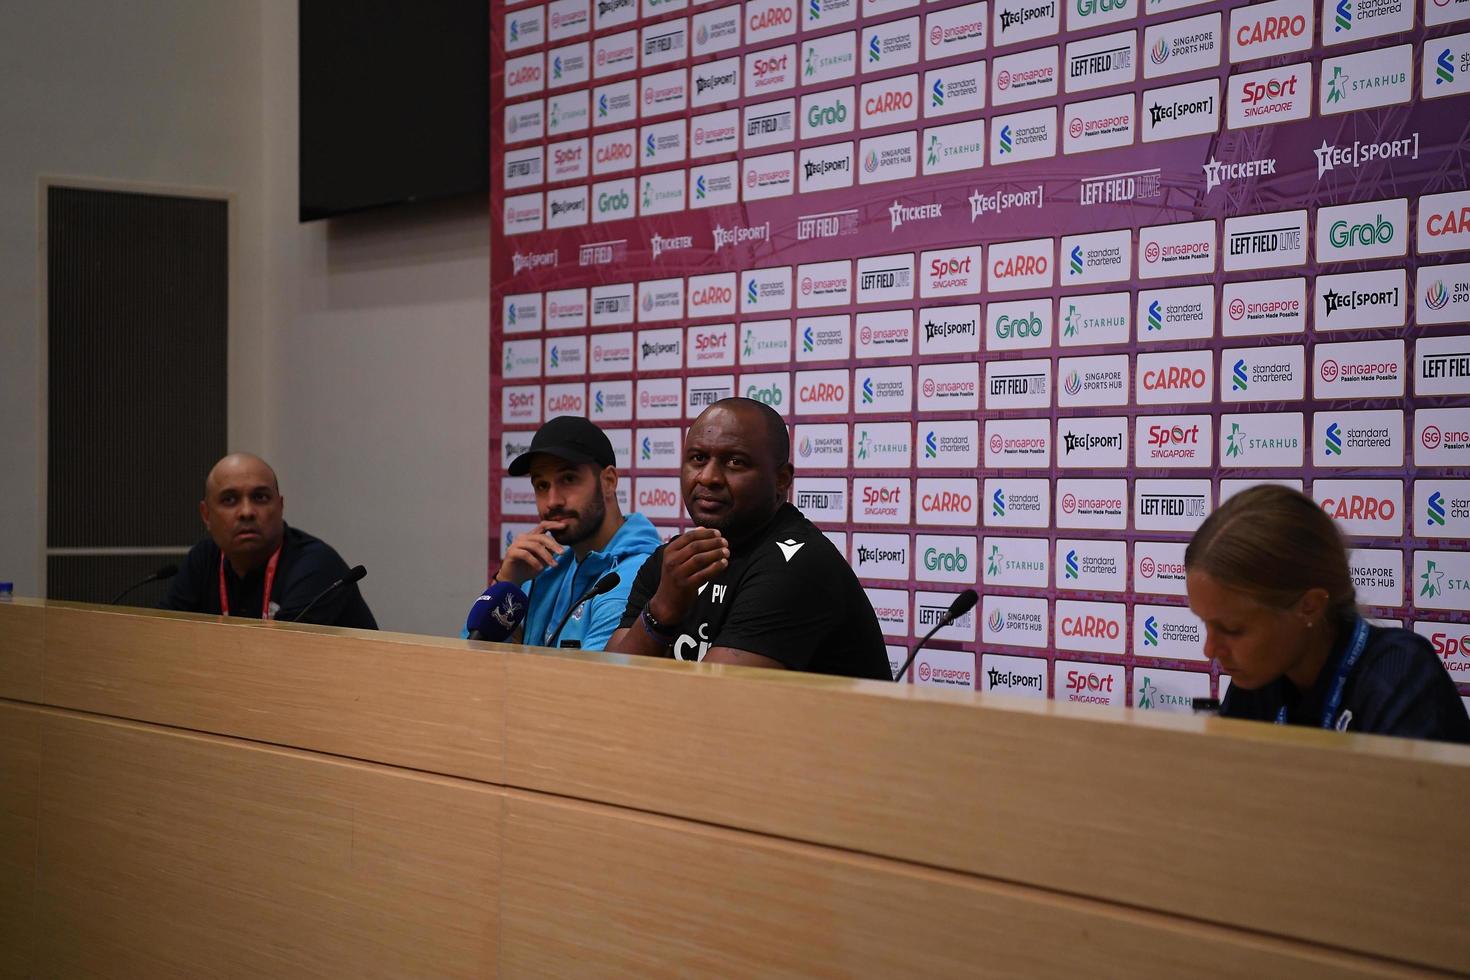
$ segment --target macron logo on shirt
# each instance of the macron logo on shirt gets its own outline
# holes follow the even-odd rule
[[[797,552],[803,547],[805,542],[798,542],[793,539],[788,539],[784,542],[780,541],[776,542],[782,553],[785,559],[788,563]]]

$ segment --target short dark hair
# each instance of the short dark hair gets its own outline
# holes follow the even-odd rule
[[[757,400],[739,396],[733,396],[716,401],[709,408],[723,407],[731,410],[752,411],[758,415],[765,431],[774,464],[778,467],[790,462],[790,438],[785,422],[777,412],[768,405]]]

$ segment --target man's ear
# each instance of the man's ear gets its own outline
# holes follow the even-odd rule
[[[794,465],[789,461],[781,464],[776,471],[776,482],[780,497],[783,502],[788,499],[790,490],[794,477]]]
[[[615,500],[619,477],[618,471],[615,466],[606,466],[601,471],[599,476],[604,500],[610,502]]]
[[[208,506],[206,501],[201,500],[198,505],[198,512],[201,520],[207,528],[209,523],[208,516]]]

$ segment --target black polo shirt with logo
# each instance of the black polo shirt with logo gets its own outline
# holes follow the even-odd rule
[[[790,504],[783,504],[767,525],[744,540],[731,542],[730,564],[718,578],[702,586],[693,608],[678,625],[679,635],[672,648],[676,660],[701,660],[712,646],[732,647],[775,660],[792,670],[887,680],[892,674],[878,620],[853,571],[827,537]],[[634,628],[645,605],[653,597],[660,582],[664,547],[660,547],[643,565],[634,582],[620,628]]]

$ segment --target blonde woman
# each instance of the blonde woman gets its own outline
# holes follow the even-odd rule
[[[1206,653],[1233,681],[1220,709],[1223,716],[1351,731],[1470,743],[1470,719],[1445,668],[1424,638],[1409,630],[1371,626],[1358,612],[1345,546],[1335,524],[1310,497],[1286,487],[1261,484],[1230,498],[1201,525],[1185,552],[1189,607],[1206,625]]]

